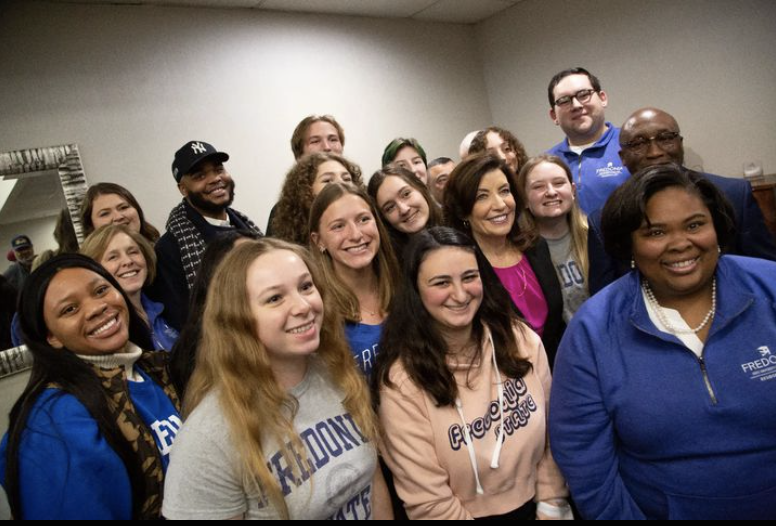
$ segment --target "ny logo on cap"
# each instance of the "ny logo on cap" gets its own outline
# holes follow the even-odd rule
[[[207,149],[203,146],[201,142],[195,142],[191,144],[191,146],[192,150],[196,153],[205,153]]]

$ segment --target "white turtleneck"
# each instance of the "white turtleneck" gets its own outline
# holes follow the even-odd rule
[[[76,355],[81,359],[102,369],[113,369],[119,367],[124,367],[126,374],[128,380],[134,382],[144,382],[143,377],[135,370],[134,365],[142,354],[142,350],[133,343],[128,342],[124,352],[120,352],[106,355]]]

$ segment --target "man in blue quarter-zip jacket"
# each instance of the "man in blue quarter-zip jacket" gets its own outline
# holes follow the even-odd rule
[[[548,95],[550,106],[550,118],[566,133],[566,139],[546,152],[560,157],[569,167],[572,173],[580,206],[585,213],[589,214],[603,206],[611,192],[631,175],[619,157],[619,136],[620,130],[605,120],[604,111],[608,104],[608,96],[601,88],[599,80],[585,69],[579,67],[565,70],[555,75],[549,84]]]

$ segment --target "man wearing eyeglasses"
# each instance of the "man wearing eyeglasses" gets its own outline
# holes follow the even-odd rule
[[[602,207],[612,191],[628,178],[629,174],[619,156],[619,129],[605,120],[605,109],[608,104],[607,94],[601,88],[599,80],[585,69],[578,67],[559,72],[552,79],[548,88],[551,120],[566,133],[566,139],[547,152],[563,159],[572,171],[580,206],[587,215]]]
[[[678,123],[673,116],[657,108],[642,108],[633,113],[622,126],[619,141],[622,161],[630,172],[636,174],[645,168],[661,164],[672,163],[682,166],[684,162],[683,140]],[[725,177],[704,173],[701,175],[719,188],[733,205],[737,234],[731,253],[776,261],[776,243],[765,225],[763,215],[752,194],[750,183],[743,179]],[[600,210],[589,216],[588,247],[590,261],[589,284],[591,295],[627,272],[628,262],[612,260],[604,250],[600,224],[601,214]]]

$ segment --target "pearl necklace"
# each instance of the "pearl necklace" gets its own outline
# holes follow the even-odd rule
[[[716,278],[714,278],[712,285],[712,306],[700,324],[695,329],[691,328],[688,330],[678,329],[669,322],[665,314],[664,309],[658,302],[648,283],[645,280],[642,284],[642,288],[648,300],[653,307],[661,324],[670,332],[674,334],[696,334],[702,330],[713,318],[716,312]]]

